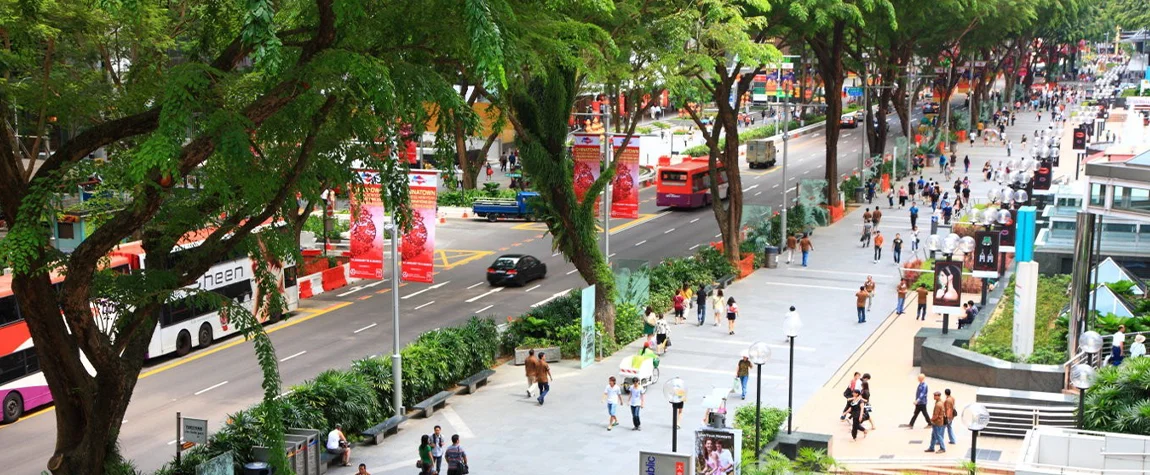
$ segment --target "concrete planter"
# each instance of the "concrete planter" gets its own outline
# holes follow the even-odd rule
[[[534,349],[537,356],[541,352],[545,353],[544,357],[546,361],[550,363],[560,361],[562,357],[559,347],[554,346],[552,347],[526,348],[516,348],[514,356],[514,365],[524,365],[527,357],[528,357],[528,351]]]

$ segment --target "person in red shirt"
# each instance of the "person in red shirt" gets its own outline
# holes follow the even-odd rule
[[[676,292],[675,296],[673,298],[673,304],[675,316],[675,323],[678,324],[682,322],[684,318],[684,312],[685,308],[686,300],[683,294],[682,290]]]

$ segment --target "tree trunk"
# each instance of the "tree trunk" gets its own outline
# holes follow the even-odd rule
[[[477,178],[480,171],[485,160],[486,155],[482,154],[474,160],[469,157],[467,146],[467,135],[462,125],[459,121],[455,121],[454,128],[454,134],[457,162],[462,172],[462,186],[464,190],[472,190],[477,188]]]
[[[825,144],[826,152],[825,178],[827,182],[826,196],[828,205],[835,206],[839,205],[838,146],[839,135],[841,130],[839,118],[842,114],[842,103],[841,92],[844,81],[842,57],[844,48],[845,23],[839,20],[834,27],[829,38],[821,37],[813,37],[806,39],[818,61],[818,69],[824,84],[824,96],[826,100]]]

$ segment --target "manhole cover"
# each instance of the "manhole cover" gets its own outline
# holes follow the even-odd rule
[[[919,445],[924,443],[924,441],[922,440],[911,440],[910,439],[909,444],[914,445],[919,444]]]
[[[999,461],[1003,451],[997,450],[978,449],[977,452],[976,459],[982,460],[993,461]],[[970,452],[969,448],[966,452],[966,458],[969,460]]]

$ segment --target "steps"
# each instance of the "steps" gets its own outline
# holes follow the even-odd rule
[[[958,465],[957,461],[952,464],[940,463],[936,461],[925,461],[917,463],[911,461],[901,462],[876,461],[840,462],[844,464],[836,473],[848,473],[854,475],[906,475],[910,474],[921,475],[966,475],[969,473]],[[978,475],[1014,475],[1014,470],[1001,466],[988,466],[982,465],[978,467]]]

